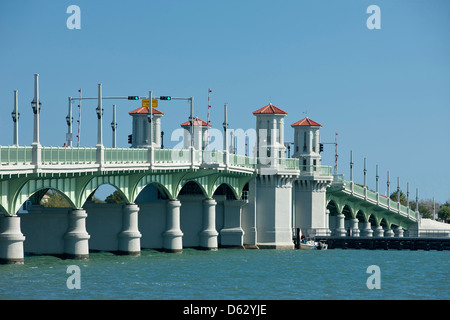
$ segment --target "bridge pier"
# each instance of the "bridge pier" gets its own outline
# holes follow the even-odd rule
[[[371,223],[369,222],[362,222],[363,227],[361,228],[360,233],[361,237],[372,237],[373,235],[373,230],[371,228]]]
[[[24,256],[23,243],[25,238],[21,231],[20,226],[20,217],[16,216],[8,216],[0,215],[0,264],[24,264]]]
[[[180,228],[180,212],[181,202],[178,200],[172,200],[167,202],[166,209],[166,230],[163,234],[163,249],[168,252],[172,252],[177,253],[182,252],[183,248],[182,240],[183,234]]]
[[[73,209],[68,215],[68,230],[64,236],[64,254],[67,258],[78,259],[89,259],[89,246],[88,241],[90,237],[86,230],[86,220],[87,214],[84,209]]]
[[[218,247],[218,241],[217,239],[218,233],[215,228],[216,222],[216,201],[213,199],[205,199],[203,202],[203,229],[200,233],[200,247],[204,249],[212,250],[216,250]]]
[[[358,222],[360,221],[356,218],[352,218],[354,219],[350,219],[352,233],[352,237],[359,237],[360,235],[360,231],[358,227]]]
[[[378,225],[374,227],[373,232],[373,236],[376,237],[384,237],[384,228],[383,230],[382,226]]]
[[[241,225],[241,208],[246,202],[242,200],[225,200],[224,203],[224,227],[220,230],[221,240],[221,247],[230,247],[243,248],[243,238],[244,232]]]
[[[404,235],[404,231],[402,227],[400,226],[398,227],[394,230],[395,237],[403,237]]]
[[[345,223],[344,218],[345,220],[345,215],[343,214],[338,214],[336,217],[336,223],[335,236],[346,236],[345,224],[343,223]]]
[[[389,229],[384,230],[384,237],[394,237],[394,231],[392,229],[388,228]]]
[[[122,230],[119,235],[119,252],[122,253],[136,256],[140,255],[141,247],[140,242],[141,234],[138,229],[138,217],[139,207],[135,204],[130,204],[124,206],[122,210]]]

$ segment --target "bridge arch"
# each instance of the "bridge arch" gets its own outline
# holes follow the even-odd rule
[[[360,222],[368,222],[368,216],[365,211],[365,209],[359,208],[356,213],[356,216],[355,216],[358,220]]]
[[[178,193],[177,192],[177,197],[180,195],[191,194],[195,195],[196,193],[197,195],[201,194],[206,198],[208,198],[208,194],[204,187],[200,182],[195,179],[190,180],[189,178],[188,180],[184,180],[180,183],[180,187]]]
[[[13,197],[9,206],[11,215],[15,215],[19,209],[27,199],[37,192],[50,189],[54,190],[61,194],[68,202],[72,208],[77,208],[75,180],[72,178],[61,179],[43,178],[41,179],[30,179],[24,182],[17,190]]]
[[[81,207],[92,194],[102,185],[110,185],[116,188],[121,194],[124,198],[126,203],[129,204],[131,203],[129,196],[129,176],[95,176],[90,179],[83,185],[79,194],[77,204]]]
[[[147,186],[152,184],[156,186],[160,192],[167,196],[167,198],[171,200],[175,200],[176,198],[172,192],[174,183],[173,180],[173,176],[165,174],[164,175],[154,174],[145,175],[140,178],[139,179],[133,188],[131,192],[131,198],[134,202],[139,195]]]
[[[222,195],[226,196],[226,199],[229,200],[237,200],[236,194],[234,189],[233,188],[233,187],[226,183],[222,183],[216,188],[213,194],[214,195]]]
[[[329,200],[326,207],[329,211],[330,212],[330,216],[334,216],[339,214],[339,208],[336,202],[332,199],[330,200]]]

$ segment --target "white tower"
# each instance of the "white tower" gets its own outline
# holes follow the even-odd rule
[[[316,167],[321,165],[320,146],[320,137],[319,130],[322,125],[306,117],[307,118],[302,119],[291,125],[294,129],[294,149],[293,158],[299,158],[300,171],[312,173]]]
[[[202,120],[197,117],[195,117],[193,121],[193,125],[191,125],[191,121],[188,121],[181,124],[181,127],[185,129],[184,136],[184,149],[188,149],[191,145],[191,131],[194,131],[193,141],[193,145],[194,149],[199,150],[204,150],[207,144],[207,132],[208,126],[211,127],[211,124],[208,125],[205,121]]]
[[[141,107],[128,113],[133,117],[132,128],[132,148],[146,148],[150,147],[150,123],[148,118],[149,114],[149,107]],[[157,148],[161,148],[161,117],[165,114],[154,107],[152,111],[153,113],[153,147]]]
[[[286,149],[284,145],[284,118],[288,113],[270,103],[267,105],[253,112],[256,117],[256,128],[257,140],[256,147],[257,149],[255,153],[260,159],[269,158],[267,159],[285,158],[286,154]]]
[[[285,158],[286,149],[284,145],[284,118],[288,113],[271,104],[271,103],[253,112],[256,117],[257,140],[255,154],[259,159],[260,164],[255,184],[250,184],[250,192],[255,195],[255,204],[250,204],[258,214],[255,218],[256,244],[261,248],[293,248],[292,235],[292,185],[293,177],[292,172],[287,172],[283,168],[278,166],[278,158]]]
[[[326,189],[330,184],[332,180],[332,176],[323,176],[321,171],[320,140],[319,128],[323,126],[307,117],[291,125],[294,129],[294,150],[293,157],[299,158],[299,162],[300,176],[294,181],[294,201],[295,205],[294,228],[301,228],[303,234],[311,236],[318,235],[330,235],[329,224],[329,218],[326,212]]]

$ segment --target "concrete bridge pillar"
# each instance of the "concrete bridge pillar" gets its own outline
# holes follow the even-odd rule
[[[242,206],[247,202],[242,200],[228,200],[224,202],[224,227],[220,230],[221,240],[221,246],[228,247],[238,247],[243,248],[243,238],[244,232],[241,225],[241,218]]]
[[[354,218],[350,220],[351,223],[352,237],[359,237],[360,235],[360,231],[358,227],[358,224],[359,220],[355,218]]]
[[[336,223],[335,236],[346,236],[346,232],[344,223],[345,221],[345,215],[343,214],[338,214],[336,217]]]
[[[373,235],[373,230],[371,228],[371,223],[369,222],[362,222],[362,227],[360,231],[360,236],[365,237],[372,237]]]
[[[216,222],[216,218],[215,220],[216,214],[215,210],[217,202],[213,199],[207,199],[203,201],[203,229],[200,233],[200,247],[206,249],[213,250],[217,249],[218,245],[217,237],[218,233],[215,228]]]
[[[122,210],[122,230],[119,234],[119,252],[127,254],[136,256],[140,255],[141,247],[140,242],[141,234],[138,229],[138,217],[139,207],[135,204],[130,204],[124,206]]]
[[[373,236],[376,237],[384,237],[384,231],[382,227],[383,226],[378,225],[373,228]]]
[[[182,240],[183,234],[180,228],[180,212],[181,202],[177,200],[172,200],[167,202],[166,209],[166,230],[163,234],[163,247],[165,251],[172,252],[182,252],[183,247],[182,244]]]
[[[394,237],[394,231],[390,228],[388,228],[384,230],[384,237]]]
[[[397,227],[394,231],[394,233],[395,237],[403,237],[404,235],[404,231],[402,227],[401,226]]]
[[[89,259],[89,248],[88,241],[90,237],[86,230],[86,220],[87,214],[85,210],[81,209],[73,209],[68,215],[68,229],[64,236],[64,253],[68,258],[79,259]]]
[[[23,243],[25,238],[21,231],[20,226],[20,217],[14,216],[8,216],[0,215],[0,264],[24,264],[24,254]]]

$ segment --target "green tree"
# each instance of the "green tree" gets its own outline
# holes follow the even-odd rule
[[[448,200],[446,203],[440,206],[438,213],[438,217],[443,220],[447,223],[448,220],[450,220],[450,203]]]
[[[68,201],[63,195],[58,192],[52,190],[48,190],[45,194],[45,195],[49,196],[45,198],[43,197],[39,203],[45,207],[60,207],[64,208],[71,207],[70,203]],[[43,200],[46,199],[48,200]]]
[[[125,198],[124,197],[120,191],[116,190],[116,191],[107,197],[105,200],[106,203],[123,203],[125,202]]]
[[[407,199],[405,194],[400,190],[400,204],[401,204],[405,206],[407,205]],[[392,192],[390,196],[390,199],[393,201],[397,202],[398,200],[398,192],[397,190],[393,192]]]

